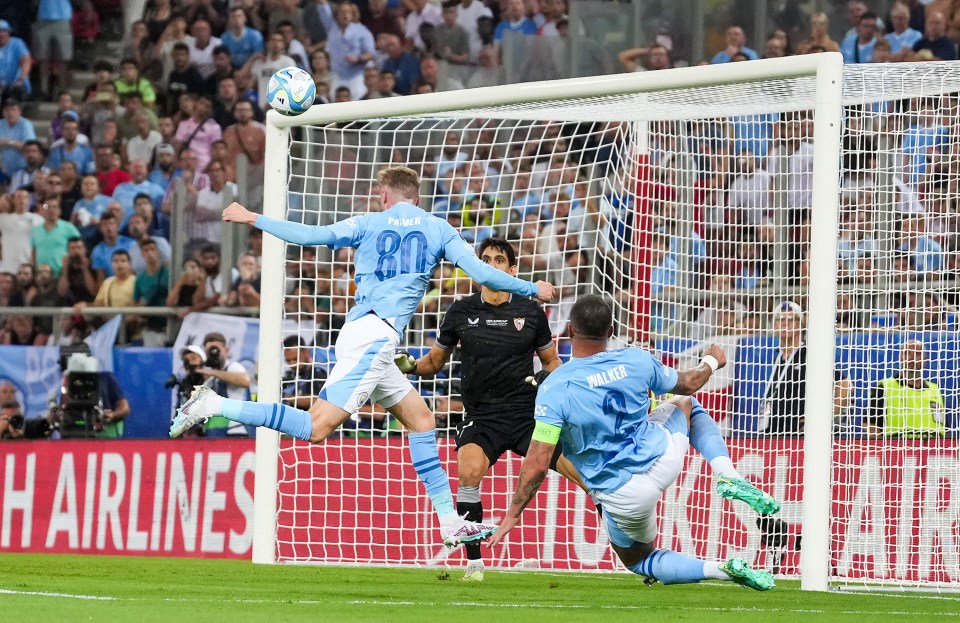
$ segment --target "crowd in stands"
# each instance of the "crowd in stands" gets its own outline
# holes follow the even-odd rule
[[[557,41],[569,36],[566,0],[367,0],[356,3],[327,0],[152,0],[124,34],[119,63],[95,54],[99,12],[90,1],[40,0],[37,21],[0,19],[0,188],[0,307],[73,307],[67,317],[9,315],[0,324],[3,344],[69,344],[83,339],[103,319],[85,312],[97,307],[175,306],[184,314],[220,306],[257,307],[260,294],[261,232],[250,230],[236,256],[222,259],[216,243],[222,237],[221,209],[242,196],[256,210],[262,200],[267,81],[275,70],[295,64],[312,73],[320,104],[401,96],[500,84],[504,79],[504,54],[511,41]],[[806,286],[812,182],[812,121],[808,113],[694,122],[684,129],[695,162],[692,192],[681,189],[677,127],[655,128],[651,140],[652,183],[639,201],[628,192],[600,191],[589,180],[623,172],[625,125],[535,124],[512,143],[481,123],[450,134],[442,147],[416,160],[409,151],[396,158],[421,170],[432,210],[445,216],[471,243],[496,234],[519,246],[522,277],[547,279],[559,285],[565,301],[596,287],[635,298],[630,248],[636,236],[638,201],[647,202],[654,229],[640,260],[649,267],[650,331],[656,335],[746,333],[763,329],[773,300],[759,294],[775,279]],[[956,300],[909,285],[952,276],[960,253],[953,201],[958,159],[955,98],[895,102],[886,109],[852,113],[845,140],[858,159],[846,162],[839,259],[844,284],[901,282],[903,291],[884,303],[890,314],[861,314],[875,304],[840,293],[838,322],[852,329],[895,324],[917,328],[945,327]],[[850,30],[835,41],[825,14],[813,14],[804,32],[777,30],[752,49],[741,26],[729,26],[723,47],[707,64],[839,50],[848,64],[958,59],[960,15],[951,2],[905,0],[880,18],[865,1],[849,1]],[[313,249],[297,249],[288,263],[287,316],[317,323],[316,345],[329,345],[345,318],[354,286],[349,249],[319,264]],[[698,60],[676,58],[669,39],[620,53],[625,71],[656,71]],[[879,148],[894,139],[897,219],[878,222]],[[472,285],[447,265],[438,269],[421,309],[440,311]],[[152,345],[170,343],[167,318],[129,316],[123,342]],[[58,104],[48,133],[38,136],[28,115],[44,99]],[[89,85],[70,84],[72,67],[88,67],[95,76]],[[786,210],[777,211],[776,178],[784,173]],[[363,209],[378,210],[377,188],[367,186]],[[550,319],[561,334],[566,312],[561,304]],[[676,299],[679,290],[699,293],[695,299]],[[221,273],[230,270],[232,287],[224,288]]]

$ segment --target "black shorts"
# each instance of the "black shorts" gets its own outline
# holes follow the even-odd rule
[[[476,444],[481,448],[492,466],[509,450],[521,456],[525,456],[529,447],[535,425],[532,410],[522,410],[505,412],[493,415],[474,416],[468,413],[465,419],[457,427],[456,449],[468,444]],[[558,443],[551,461],[551,468],[556,470],[556,463],[562,451],[562,446]]]

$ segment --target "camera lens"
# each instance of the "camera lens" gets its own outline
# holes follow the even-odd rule
[[[25,422],[23,415],[13,415],[8,418],[9,426],[15,429],[19,429],[23,427]]]

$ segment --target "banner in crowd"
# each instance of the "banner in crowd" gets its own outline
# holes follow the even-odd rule
[[[125,441],[45,441],[5,443],[0,466],[2,520],[0,524],[0,551],[180,556],[189,557],[249,558],[252,540],[253,520],[254,441],[245,440]]]
[[[336,563],[349,562],[429,564],[446,559],[429,501],[424,495],[401,439],[332,441],[316,446],[289,443],[282,449],[278,525],[278,554],[281,560],[309,559]],[[833,566],[844,575],[867,578],[960,582],[957,547],[960,542],[960,473],[956,440],[942,440],[932,447],[929,441],[841,442],[834,452],[836,482],[832,501]],[[784,575],[798,575],[802,500],[802,442],[798,439],[736,439],[731,456],[744,476],[761,483],[784,504],[775,521],[758,527],[756,514],[744,504],[725,501],[713,492],[714,479],[708,464],[694,451],[688,455],[684,472],[666,494],[660,508],[659,546],[710,559],[742,558]],[[571,484],[552,472],[505,545],[490,554],[495,566],[588,570],[616,568],[616,563],[591,501]],[[482,486],[487,518],[503,517],[514,488],[522,459],[512,456],[496,463]],[[441,442],[441,456],[455,480],[453,442]],[[451,558],[458,562],[463,554],[456,551]]]
[[[184,318],[173,348],[173,360],[174,372],[182,370],[180,354],[187,345],[203,346],[203,340],[206,335],[213,332],[220,333],[226,338],[229,352],[229,359],[240,362],[249,368],[255,369],[258,351],[259,333],[259,319],[206,313],[191,313]]]
[[[62,383],[62,377],[58,362],[59,356],[59,347],[3,346],[3,355],[0,359],[0,393],[10,390],[10,385],[17,401],[22,407],[24,416],[28,418],[45,417],[49,410],[49,402],[55,395]]]

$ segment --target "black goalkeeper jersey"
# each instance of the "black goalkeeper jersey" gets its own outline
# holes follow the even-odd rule
[[[551,347],[553,341],[547,318],[541,307],[535,301],[515,296],[499,306],[484,302],[479,292],[471,296],[453,303],[448,309],[441,325],[436,342],[437,346],[448,350],[460,345],[461,351],[462,397],[468,416],[491,415],[510,410],[525,409],[533,410],[537,392],[535,388],[524,382],[525,377],[533,375],[533,354]]]

